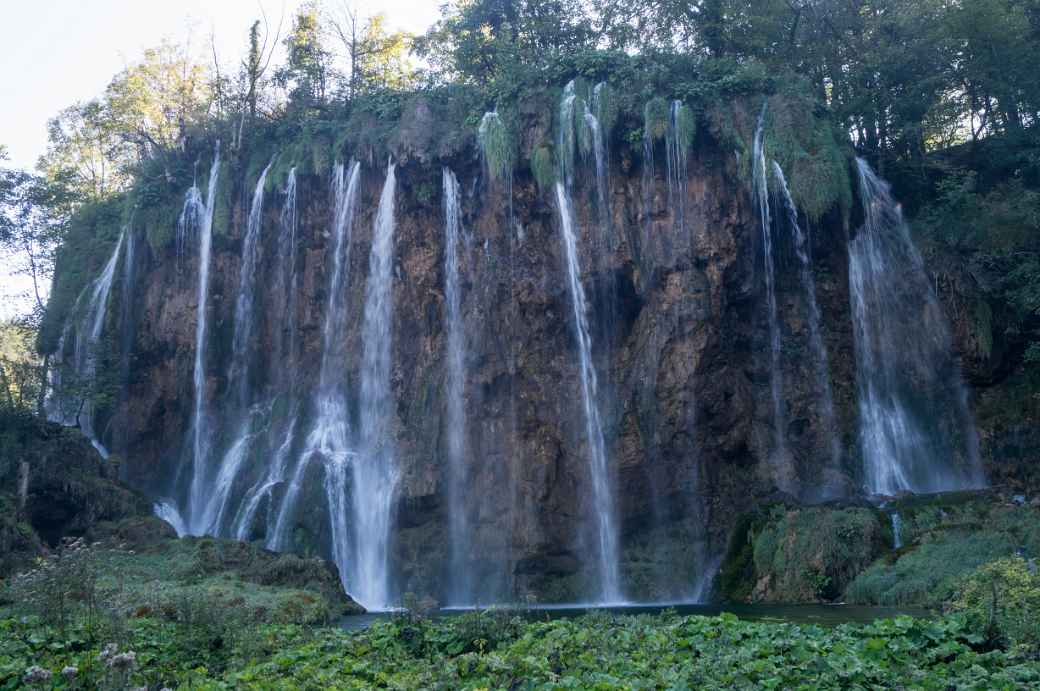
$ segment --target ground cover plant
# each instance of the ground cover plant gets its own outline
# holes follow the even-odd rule
[[[465,689],[766,688],[805,689],[870,688],[959,689],[1027,689],[1040,684],[1040,659],[988,646],[984,634],[972,629],[964,616],[919,620],[907,617],[827,628],[811,625],[747,622],[726,614],[716,617],[661,615],[621,616],[593,614],[578,618],[541,621],[486,611],[442,620],[399,615],[359,631],[267,624],[244,629],[226,639],[209,641],[205,649],[185,633],[183,624],[147,618],[130,620],[119,641],[87,636],[81,627],[68,628],[65,634],[35,618],[0,620],[0,689],[34,683],[39,688],[155,688],[250,689],[461,688]]]

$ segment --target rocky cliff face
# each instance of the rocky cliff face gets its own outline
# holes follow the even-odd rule
[[[807,307],[789,238],[779,240],[778,265],[787,456],[771,458],[772,421],[762,260],[751,190],[717,126],[703,126],[689,162],[682,226],[660,162],[647,196],[641,158],[625,145],[612,154],[608,209],[613,233],[604,244],[594,241],[599,225],[593,174],[581,166],[574,193],[582,282],[591,297],[592,343],[621,532],[622,580],[631,599],[687,598],[718,563],[738,514],[775,493],[780,476],[805,499],[826,483],[852,493],[860,481],[855,443],[855,369],[847,281],[847,225],[836,210],[811,228],[814,271],[839,430],[823,425],[806,330]],[[475,602],[501,601],[533,595],[542,600],[575,600],[588,593],[591,505],[577,352],[555,199],[522,172],[510,183],[488,179],[470,141],[429,139],[440,117],[421,101],[408,110],[392,145],[398,165],[391,384],[395,402],[391,431],[402,476],[395,503],[392,561],[393,591],[441,595],[454,575],[448,571],[448,512],[465,511],[471,535],[465,558]],[[136,324],[127,394],[110,416],[109,433],[131,483],[155,495],[175,495],[190,475],[190,424],[196,306],[196,255],[179,262],[169,244],[138,253],[135,284],[120,291],[131,303]],[[467,470],[464,507],[446,502],[444,226],[440,195],[440,165],[451,165],[461,184],[464,240],[459,262],[466,341]],[[299,325],[301,390],[316,388],[331,255],[328,170],[298,177],[297,321]],[[212,262],[206,391],[214,417],[214,447],[224,449],[231,431],[221,428],[241,246],[252,182],[231,166],[227,221],[218,225]],[[270,391],[269,425],[285,415],[286,401],[275,389],[285,363],[275,347],[284,330],[284,298],[269,286],[279,258],[276,231],[283,196],[269,192],[262,228],[251,390]],[[346,380],[352,409],[357,410],[363,304],[374,216],[385,167],[365,163],[349,266]],[[295,549],[329,555],[331,538],[319,463],[304,478],[304,498],[291,524]],[[249,457],[231,495],[233,503],[261,476],[268,458]],[[521,147],[528,150],[550,130],[549,117],[528,112]],[[839,436],[843,459],[834,465],[828,451],[831,432]],[[265,520],[257,520],[254,537],[262,537]]]

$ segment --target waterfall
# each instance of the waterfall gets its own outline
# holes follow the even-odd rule
[[[890,516],[893,536],[893,546],[896,550],[901,549],[903,545],[902,534],[902,523],[900,514],[897,512],[892,512]]]
[[[216,203],[216,189],[220,166],[219,145],[217,141],[208,182],[207,196],[204,203],[198,188],[195,184],[187,193],[179,224],[179,236],[185,235],[193,227],[198,234],[199,246],[194,366],[193,371],[194,396],[191,427],[192,431],[192,475],[189,499],[189,518],[194,533],[200,534],[207,526],[194,522],[197,516],[201,521],[209,472],[208,463],[210,434],[206,401],[205,348],[207,329],[207,312],[213,213]]]
[[[340,563],[341,573],[347,572],[348,592],[367,609],[386,609],[390,606],[389,553],[393,503],[398,477],[395,461],[392,423],[394,403],[390,386],[392,343],[393,296],[392,292],[394,227],[395,166],[390,162],[374,225],[363,319],[360,412],[360,452],[352,465],[353,555],[347,564]]]
[[[283,194],[285,198],[279,221],[278,251],[280,261],[277,262],[273,286],[274,294],[284,301],[281,323],[285,324],[284,330],[278,330],[278,340],[273,361],[285,367],[279,367],[276,377],[280,385],[278,390],[289,398],[289,410],[283,425],[273,426],[269,433],[277,446],[266,473],[247,493],[235,519],[234,532],[236,539],[245,540],[249,537],[256,514],[263,500],[270,497],[274,489],[285,480],[286,468],[295,439],[299,408],[297,392],[298,363],[296,356],[297,323],[296,312],[296,232],[297,220],[296,197],[296,167],[289,171]],[[269,508],[267,538],[273,535],[276,513]]]
[[[829,358],[821,331],[821,316],[817,300],[808,240],[799,223],[797,210],[793,201],[782,168],[773,160],[773,171],[786,210],[789,228],[794,235],[796,253],[799,261],[801,285],[805,293],[808,307],[807,323],[809,334],[809,343],[813,356],[823,431],[827,435],[831,467],[838,470],[841,460],[841,449],[837,434],[838,426],[834,406],[829,370]],[[820,498],[832,498],[841,492],[837,487],[822,487],[820,491]]]
[[[178,537],[182,537],[189,534],[187,526],[181,514],[173,502],[165,499],[161,499],[153,504],[153,511],[154,515],[169,524],[175,531]]]
[[[769,336],[770,372],[770,385],[773,419],[773,448],[771,456],[771,464],[774,470],[774,477],[780,489],[790,492],[794,490],[790,470],[784,467],[787,460],[786,437],[785,431],[786,425],[782,398],[783,392],[782,374],[780,362],[781,340],[777,303],[771,216],[770,212],[766,160],[764,149],[764,129],[766,108],[764,104],[754,136],[752,162],[754,167],[753,186],[754,197],[759,211],[766,291]]]
[[[683,140],[679,119],[683,103],[679,100],[673,100],[670,104],[668,126],[666,136],[666,149],[669,205],[672,210],[675,229],[680,234],[680,238],[686,238],[685,205],[688,176],[688,147]]]
[[[563,182],[556,182],[556,193],[561,222],[561,233],[566,261],[567,276],[573,311],[575,335],[579,352],[582,395],[592,486],[592,501],[596,514],[594,518],[598,542],[598,559],[601,603],[623,602],[620,588],[618,568],[619,557],[618,540],[613,499],[606,448],[597,400],[598,396],[597,376],[592,361],[592,347],[587,318],[587,303],[581,282],[573,220],[569,196]]]
[[[447,336],[446,375],[446,429],[448,457],[448,507],[452,582],[449,589],[451,604],[465,604],[471,601],[472,595],[468,566],[470,541],[466,496],[466,420],[464,406],[466,336],[462,320],[458,262],[460,223],[459,184],[454,174],[447,166],[442,171],[443,184],[445,225],[445,258],[444,263]]]
[[[333,243],[332,261],[322,337],[322,357],[314,403],[314,421],[305,441],[305,447],[299,458],[266,543],[269,549],[283,550],[290,546],[288,539],[289,523],[293,517],[307,468],[315,456],[325,458],[327,465],[344,467],[353,451],[349,446],[350,434],[347,404],[344,394],[346,362],[343,348],[348,312],[345,292],[348,284],[355,207],[360,178],[360,163],[354,161],[347,172],[342,164],[336,164],[333,175],[333,216],[330,230]],[[334,522],[334,544],[342,544],[346,537],[345,526]],[[345,512],[334,513],[330,501],[330,515],[334,521],[345,518]]]
[[[237,432],[220,464],[215,482],[211,487],[201,515],[192,514],[193,527],[200,533],[221,534],[234,485],[249,454],[255,434],[251,431],[253,414],[249,407],[250,377],[250,348],[253,342],[256,271],[259,260],[259,240],[262,224],[262,210],[266,177],[270,164],[262,172],[255,186],[243,241],[234,317],[231,362],[228,375],[230,387],[227,414],[237,420]]]
[[[857,158],[864,223],[849,246],[849,279],[856,352],[860,438],[866,490],[875,495],[892,495],[902,492],[933,492],[983,487],[985,483],[979,459],[978,440],[946,319],[902,215],[901,206],[892,198],[888,184],[876,176],[865,161]]]
[[[119,442],[119,453],[126,455],[129,430],[129,406],[131,375],[131,362],[133,354],[135,333],[134,308],[134,283],[136,279],[136,265],[135,261],[136,247],[135,232],[128,228],[124,252],[121,295],[120,380],[119,404],[124,413]],[[120,470],[120,479],[125,480],[127,468],[124,464]]]
[[[78,426],[103,458],[109,458],[108,449],[101,443],[94,429],[96,381],[98,348],[107,312],[110,293],[121,251],[130,227],[124,227],[110,256],[98,277],[87,285],[74,303],[58,344],[58,360],[50,384],[51,393],[46,406],[48,419],[67,426]],[[71,338],[73,342],[72,363],[65,363],[63,352]]]

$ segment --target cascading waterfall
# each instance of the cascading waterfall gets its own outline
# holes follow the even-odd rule
[[[675,229],[679,234],[679,238],[686,239],[686,190],[688,179],[688,157],[689,149],[683,139],[680,119],[683,107],[682,100],[673,100],[669,106],[669,117],[666,137],[667,171],[669,199],[669,205],[672,210]]]
[[[314,457],[325,458],[327,476],[331,476],[329,467],[345,474],[349,457],[354,453],[350,443],[351,432],[345,393],[346,384],[344,373],[346,367],[344,345],[348,312],[345,292],[348,284],[355,207],[360,178],[360,163],[355,161],[346,170],[342,164],[336,164],[333,175],[333,211],[331,234],[334,245],[322,337],[322,357],[314,403],[314,421],[287,488],[273,527],[267,537],[267,548],[281,550],[289,548],[288,533],[307,469]],[[333,511],[330,501],[330,515],[333,521],[334,549],[342,549],[347,543],[346,510]],[[337,565],[348,562],[345,551]],[[342,495],[337,492],[330,492],[337,502]]]
[[[204,533],[220,534],[224,528],[224,521],[234,485],[249,454],[254,437],[250,407],[250,349],[253,339],[255,312],[256,272],[259,261],[259,240],[261,231],[264,189],[270,162],[262,172],[255,186],[245,232],[243,237],[238,287],[236,295],[231,360],[228,377],[230,384],[228,412],[237,420],[237,431],[219,466],[215,482],[210,490],[201,515],[192,514],[193,528]]]
[[[902,524],[901,515],[897,512],[892,512],[890,516],[891,526],[893,534],[893,546],[896,550],[901,549],[903,545],[902,534]]]
[[[888,184],[879,179],[864,160],[857,159],[864,224],[849,246],[849,279],[856,350],[860,439],[866,490],[875,495],[892,495],[905,491],[918,493],[977,488],[985,485],[978,452],[978,440],[946,320],[897,202],[892,198]]]
[[[205,353],[213,212],[216,205],[215,195],[220,166],[219,140],[215,146],[214,157],[210,171],[206,201],[202,200],[199,188],[195,184],[187,193],[179,224],[179,235],[186,235],[191,227],[197,231],[199,241],[197,305],[193,375],[194,393],[192,420],[192,475],[189,498],[189,524],[194,534],[201,534],[207,527],[201,522],[209,477],[209,430],[206,400]]]
[[[299,409],[299,398],[297,394],[298,362],[296,356],[297,322],[296,313],[296,240],[297,220],[296,197],[296,167],[289,171],[283,194],[285,199],[279,221],[278,249],[280,261],[276,263],[273,293],[285,301],[282,319],[286,329],[278,331],[278,342],[275,350],[277,362],[284,363],[285,367],[278,370],[279,392],[289,398],[289,410],[284,424],[272,427],[270,433],[274,438],[271,446],[276,446],[273,458],[264,476],[247,493],[234,522],[235,539],[245,540],[249,537],[256,514],[264,500],[269,498],[276,487],[285,481],[287,465],[295,440]],[[268,509],[268,537],[272,536],[277,513]]]
[[[47,408],[48,419],[67,426],[78,426],[103,458],[109,458],[109,451],[100,441],[94,429],[95,408],[90,390],[95,384],[98,346],[104,325],[109,299],[117,265],[129,228],[124,227],[110,256],[98,277],[86,286],[76,301],[58,345],[59,361],[53,371]],[[70,338],[73,342],[72,362],[67,364],[61,361],[62,353]],[[80,307],[84,297],[87,301],[80,316]],[[68,381],[70,374],[73,381]]]
[[[764,131],[766,108],[764,104],[754,136],[752,159],[754,168],[753,181],[753,190],[760,221],[766,291],[769,344],[770,386],[773,420],[773,446],[771,457],[776,481],[779,488],[786,491],[794,491],[793,480],[785,468],[787,455],[786,434],[786,419],[784,414],[782,373],[780,364],[781,340],[776,293],[776,282],[773,247],[772,222],[770,211],[766,160],[764,148]]]
[[[581,281],[573,219],[569,196],[562,180],[555,184],[561,223],[561,233],[566,261],[568,287],[572,301],[575,335],[578,346],[582,394],[592,487],[592,503],[596,513],[594,520],[598,542],[598,555],[600,598],[602,603],[614,603],[623,601],[620,588],[618,540],[613,497],[606,448],[598,404],[597,376],[592,361],[592,346],[587,317],[587,303]]]
[[[169,524],[175,531],[178,537],[182,537],[189,534],[188,528],[180,512],[174,502],[165,499],[161,499],[153,504],[153,511],[154,515]]]
[[[342,573],[348,574],[345,585],[353,597],[368,610],[384,610],[390,607],[389,554],[393,502],[399,477],[397,470],[391,424],[394,405],[390,388],[392,337],[393,296],[392,292],[394,231],[395,165],[390,162],[374,225],[362,331],[362,351],[360,413],[360,451],[352,464],[352,520],[353,556],[347,563],[338,563]]]
[[[592,359],[592,346],[588,317],[588,302],[581,282],[576,235],[569,191],[574,179],[574,160],[579,136],[589,137],[588,126],[591,114],[586,112],[579,121],[574,117],[577,99],[575,82],[571,81],[565,87],[561,101],[559,115],[558,152],[559,178],[555,187],[561,223],[561,237],[573,310],[575,337],[578,346],[583,405],[589,458],[594,530],[597,552],[600,601],[605,602],[622,602],[619,572],[619,552],[613,493],[600,409],[597,376]]]
[[[136,277],[136,266],[135,262],[136,246],[135,232],[128,228],[124,252],[121,295],[120,392],[119,404],[122,409],[127,412],[130,390],[131,361],[133,353],[135,331],[134,314],[134,284]],[[126,450],[129,425],[124,422],[121,426],[119,445],[119,452],[125,454]],[[124,465],[119,472],[125,473],[126,469]]]
[[[799,277],[807,299],[809,343],[814,359],[822,427],[828,438],[831,467],[837,469],[840,464],[841,456],[840,443],[836,433],[838,426],[834,406],[829,370],[829,358],[821,331],[821,316],[817,300],[808,240],[799,223],[797,210],[793,201],[782,168],[773,160],[772,167],[787,215],[789,229],[794,233],[795,248],[800,268]],[[819,492],[820,498],[832,498],[840,492],[836,487],[822,487]]]
[[[466,497],[466,421],[464,405],[466,335],[462,323],[458,260],[460,228],[460,189],[455,174],[445,166],[442,171],[445,226],[445,294],[447,342],[446,367],[446,428],[448,459],[448,509],[452,581],[450,588],[450,604],[466,604],[472,592],[467,563],[469,559],[470,536]]]

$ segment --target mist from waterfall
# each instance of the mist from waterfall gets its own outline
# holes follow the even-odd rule
[[[790,492],[795,490],[793,477],[787,467],[786,418],[784,409],[782,373],[780,360],[781,350],[781,339],[776,292],[776,278],[772,223],[770,210],[766,158],[764,148],[764,133],[766,105],[763,105],[754,136],[752,156],[753,174],[753,191],[760,223],[766,294],[766,306],[768,325],[770,390],[772,407],[773,447],[770,452],[770,461],[774,471],[774,479],[780,489]]]
[[[957,360],[953,352],[949,327],[903,216],[900,205],[892,198],[889,185],[878,177],[864,160],[856,159],[865,221],[849,245],[849,282],[856,352],[860,438],[865,490],[876,495],[892,495],[906,491],[919,493],[978,488],[986,485],[979,458],[978,439]]]
[[[57,361],[52,368],[46,410],[48,419],[66,426],[78,426],[103,458],[109,458],[109,451],[101,442],[94,428],[95,416],[94,390],[96,386],[98,348],[108,309],[109,298],[119,258],[130,229],[124,225],[111,255],[99,275],[84,288],[75,302],[59,339]],[[72,362],[66,362],[64,351],[72,340]]]
[[[448,513],[450,548],[451,582],[449,586],[449,604],[469,604],[472,594],[469,563],[470,535],[467,495],[465,389],[465,365],[466,339],[461,310],[461,292],[458,261],[461,226],[460,193],[459,184],[454,174],[447,166],[442,171],[445,248],[444,252],[446,349],[446,414]]]
[[[208,183],[206,200],[202,199],[199,188],[195,185],[188,191],[178,226],[178,237],[186,237],[192,229],[198,236],[198,278],[196,312],[195,347],[193,371],[194,394],[191,429],[192,451],[192,474],[189,497],[188,525],[193,534],[202,534],[207,526],[202,521],[210,472],[209,466],[210,434],[206,396],[205,356],[206,350],[208,297],[213,214],[216,203],[215,196],[220,167],[219,140],[215,147]]]
[[[826,436],[830,455],[829,462],[832,469],[839,470],[841,461],[841,447],[837,432],[839,428],[835,412],[830,376],[828,355],[821,331],[821,316],[817,299],[808,238],[799,223],[797,209],[792,198],[781,166],[773,160],[773,171],[786,213],[788,230],[794,234],[794,247],[799,263],[799,277],[807,303],[807,325],[809,333],[809,344],[812,355],[816,378],[816,394],[818,398],[822,430]],[[815,489],[814,493],[818,499],[831,499],[841,494],[840,488],[826,485]]]
[[[359,452],[351,466],[351,486],[353,554],[347,563],[338,563],[349,593],[368,610],[385,610],[391,606],[389,555],[394,502],[399,475],[396,465],[393,431],[394,404],[390,385],[392,348],[394,216],[396,181],[394,164],[390,162],[374,224],[362,329],[362,352],[360,406],[360,437]]]
[[[353,161],[347,170],[342,164],[336,164],[333,173],[333,211],[330,232],[333,249],[322,337],[322,352],[318,383],[313,402],[313,421],[271,529],[268,533],[266,543],[269,549],[283,550],[289,548],[289,531],[307,469],[314,458],[325,459],[327,471],[330,467],[337,473],[345,473],[347,465],[354,453],[350,443],[352,436],[345,392],[346,355],[343,344],[346,339],[348,304],[345,293],[349,282],[350,257],[353,244],[353,226],[360,179],[360,162]],[[348,542],[345,510],[332,511],[330,506],[334,543],[341,550]],[[340,496],[333,491],[336,502]]]

